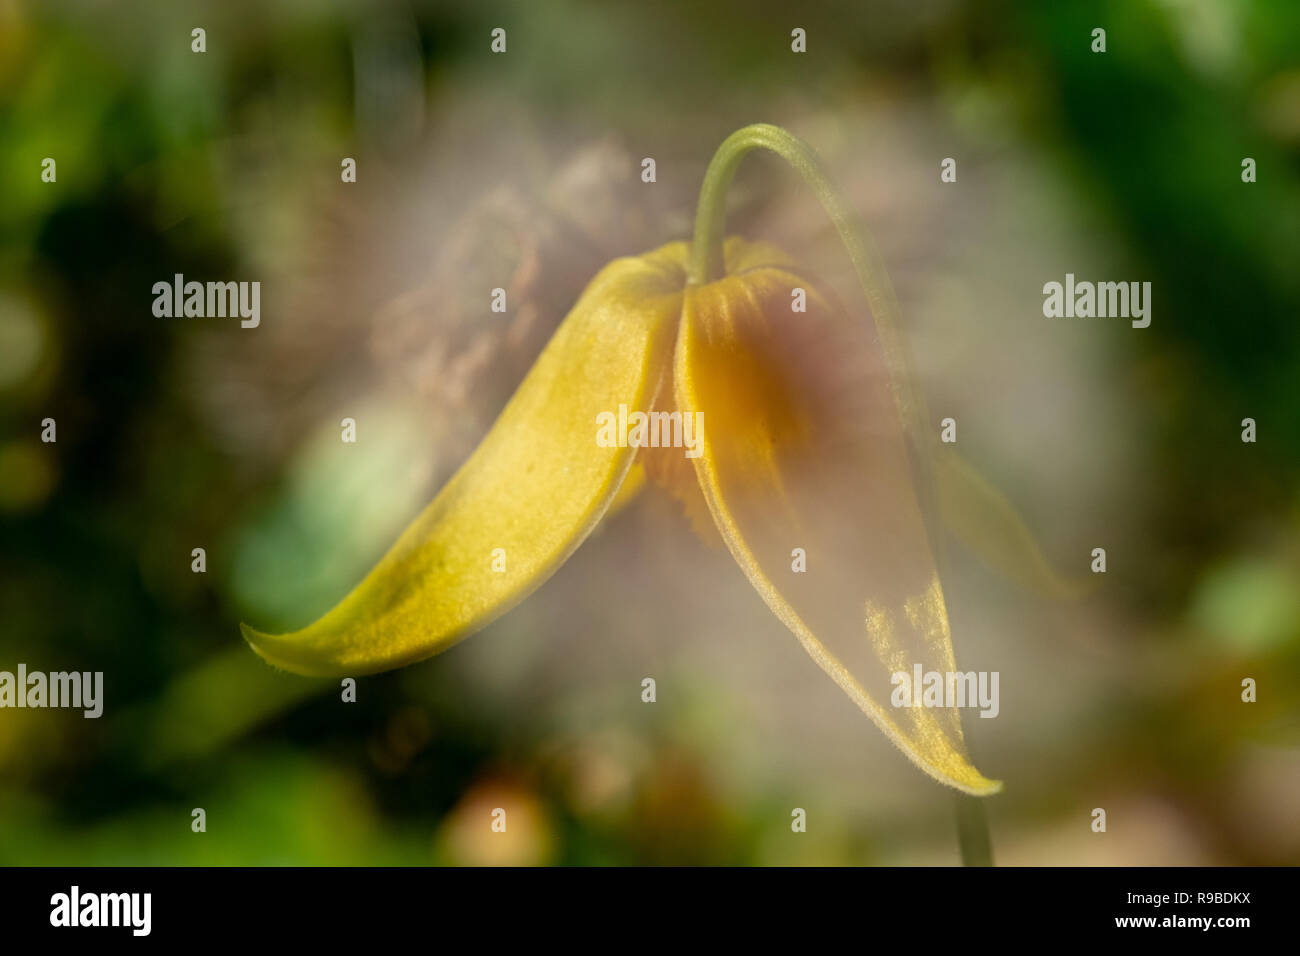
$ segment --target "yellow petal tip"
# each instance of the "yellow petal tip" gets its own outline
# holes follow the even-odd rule
[[[334,672],[306,666],[299,662],[276,653],[275,648],[280,642],[279,636],[261,632],[240,621],[240,630],[243,637],[253,651],[266,662],[275,668],[304,676],[324,677],[337,676]]]
[[[1003,789],[1003,781],[987,779],[976,773],[975,778],[970,783],[963,785],[953,784],[962,792],[979,797],[991,796],[1000,793]]]

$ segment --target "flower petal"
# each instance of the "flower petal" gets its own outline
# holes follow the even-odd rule
[[[968,758],[956,707],[890,707],[893,673],[912,675],[914,665],[946,675],[956,671],[946,609],[883,359],[873,336],[862,323],[852,322],[806,278],[788,269],[759,268],[687,290],[675,356],[676,401],[681,410],[703,412],[703,454],[694,461],[705,498],[727,546],[767,605],[793,632],[811,656],[902,751],[929,775],[964,792],[980,795],[996,792],[1001,785],[982,776]],[[807,312],[792,312],[793,289],[805,289]],[[795,571],[795,548],[804,550],[807,572]],[[728,243],[728,273],[743,253]]]
[[[619,408],[648,409],[666,377],[684,283],[685,244],[676,242],[645,256],[616,260],[594,278],[478,448],[363,581],[340,604],[310,626],[288,634],[268,635],[243,626],[244,635],[255,651],[277,667],[308,675],[355,675],[391,669],[437,654],[504,613],[544,582],[590,533],[616,494],[633,460],[635,448],[600,447],[596,442],[597,414]],[[493,569],[494,554],[504,558],[504,572]]]

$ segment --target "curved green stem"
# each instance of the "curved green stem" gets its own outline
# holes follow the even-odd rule
[[[991,842],[983,798],[975,797],[962,793],[955,793],[954,797],[960,856],[963,867],[990,867],[994,866]]]

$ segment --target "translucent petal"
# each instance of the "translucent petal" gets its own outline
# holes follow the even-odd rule
[[[676,400],[680,409],[703,412],[703,455],[694,461],[704,495],[726,544],[757,591],[818,664],[910,759],[938,780],[970,794],[995,793],[1002,785],[981,775],[968,758],[956,707],[892,707],[893,674],[956,672],[947,614],[881,352],[866,323],[851,321],[807,279],[788,269],[768,267],[737,273],[734,263],[750,257],[732,241],[727,246],[728,278],[687,290],[674,362]],[[805,289],[807,312],[792,311],[795,288]],[[797,549],[802,549],[807,571],[797,571]]]

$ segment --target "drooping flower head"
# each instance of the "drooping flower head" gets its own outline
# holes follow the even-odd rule
[[[968,516],[957,522],[999,542],[991,560],[1051,580],[1010,509],[961,466],[930,462],[923,414],[893,322],[895,307],[883,272],[851,226],[805,145],[774,126],[741,129],[722,146],[706,178],[694,246],[677,241],[645,255],[615,260],[591,281],[481,444],[366,578],[330,612],[301,630],[276,636],[242,627],[252,649],[277,667],[308,675],[355,675],[392,669],[435,655],[488,624],[540,586],[576,549],[606,513],[637,462],[658,486],[682,499],[698,524],[708,519],[756,591],[819,665],[913,762],[939,781],[976,796],[1000,790],[969,762],[956,706],[890,706],[892,676],[899,673],[957,671],[931,527],[939,509]],[[723,198],[740,157],[755,146],[776,149],[810,179],[846,240],[875,321],[857,319],[793,260],[771,245],[721,237]],[[697,452],[597,440],[597,423],[621,407],[700,421]],[[509,556],[504,571],[491,565],[498,548]]]

